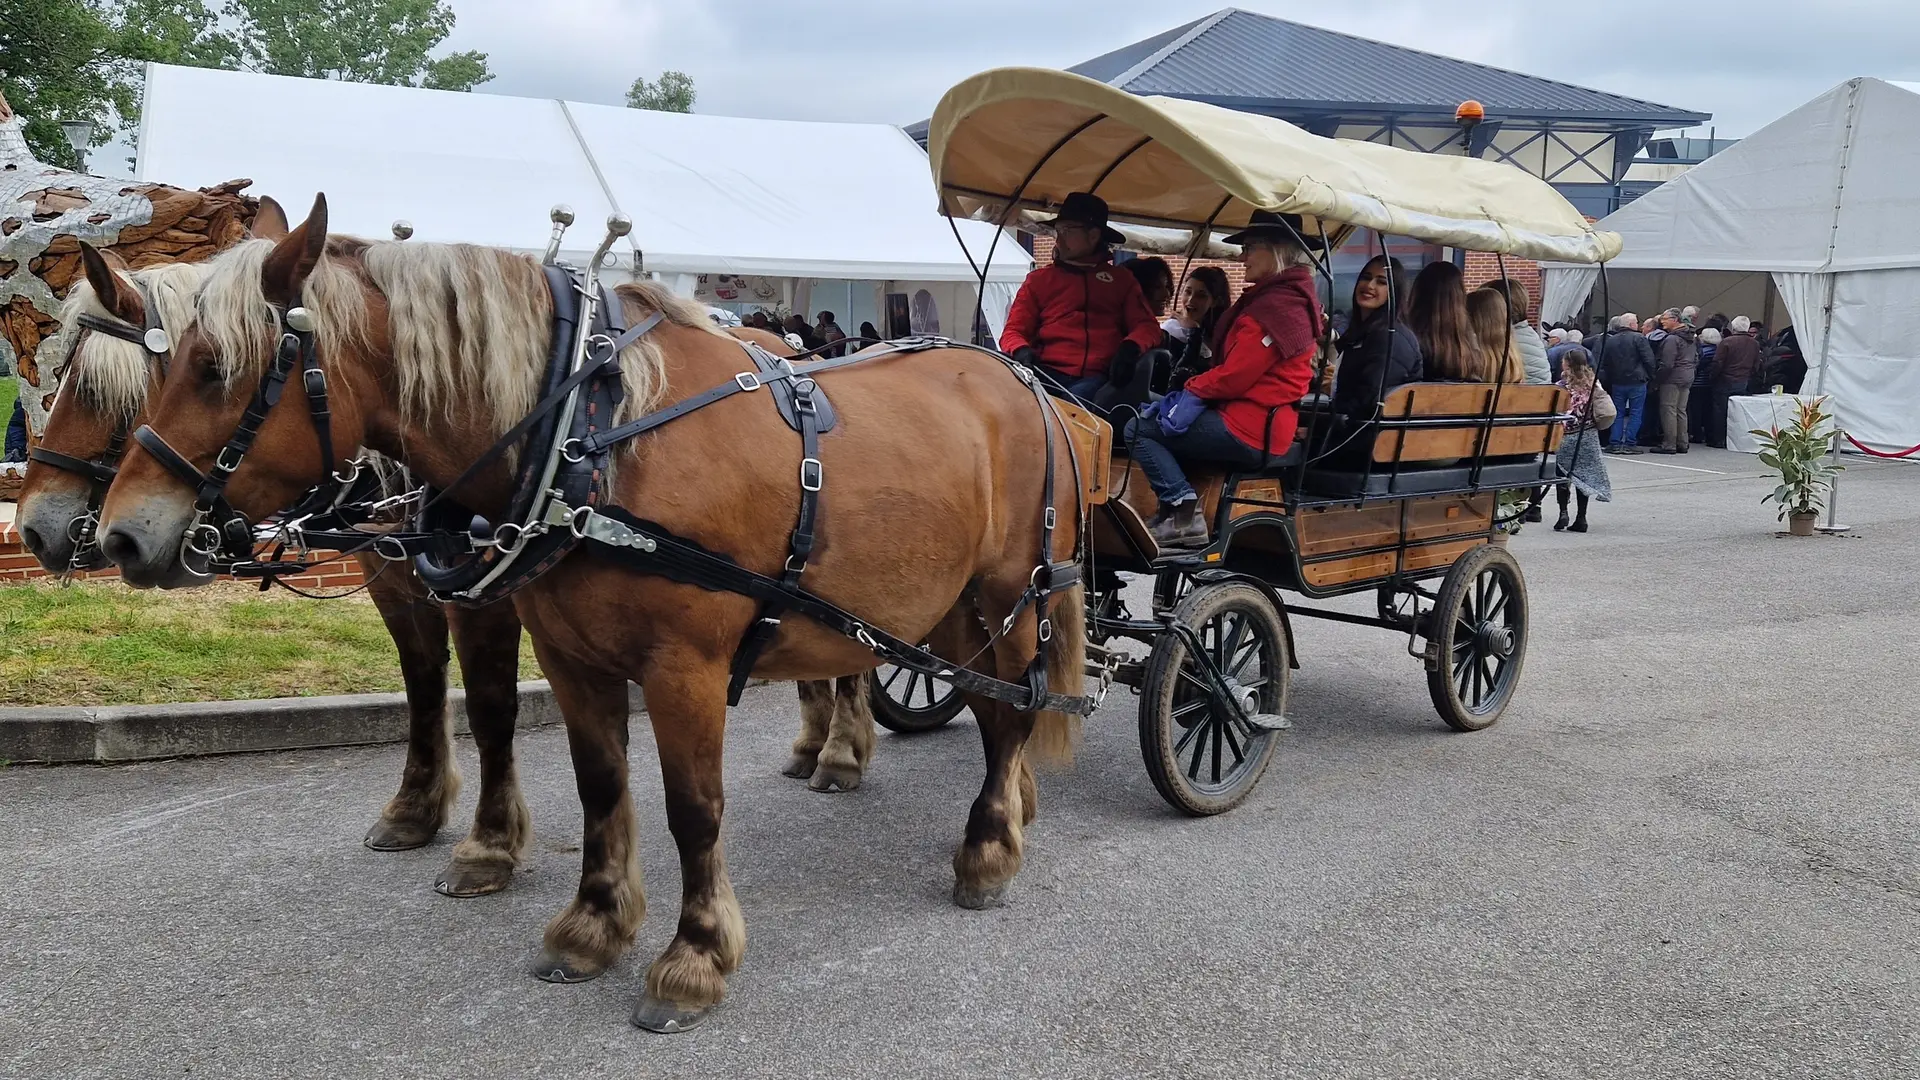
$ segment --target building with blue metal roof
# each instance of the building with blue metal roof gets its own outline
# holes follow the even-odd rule
[[[1321,135],[1385,143],[1425,152],[1475,155],[1514,164],[1551,182],[1588,216],[1602,217],[1620,204],[1620,185],[1631,162],[1656,131],[1705,124],[1709,115],[1332,31],[1230,7],[1067,69],[1136,94],[1183,98],[1279,117]],[[1455,120],[1455,108],[1471,98],[1485,107],[1484,120],[1466,130]],[[924,142],[924,123],[908,130]]]

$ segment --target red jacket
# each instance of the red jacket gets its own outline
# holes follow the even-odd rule
[[[1144,351],[1159,345],[1161,330],[1133,275],[1106,261],[1087,268],[1058,263],[1033,272],[1024,280],[1012,305],[1000,343],[1003,352],[1010,354],[1023,347],[1033,347],[1043,365],[1069,378],[1104,373],[1123,340],[1132,340]]]
[[[1184,389],[1215,406],[1230,433],[1246,446],[1258,448],[1264,444],[1268,454],[1284,454],[1293,443],[1298,421],[1298,403],[1310,385],[1315,347],[1293,357],[1282,356],[1255,319],[1244,315],[1236,319],[1227,336],[1225,352],[1216,366],[1188,379]],[[1270,436],[1267,429],[1269,409],[1281,406],[1273,416]]]

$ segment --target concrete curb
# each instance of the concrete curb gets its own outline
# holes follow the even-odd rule
[[[370,694],[148,705],[0,708],[0,760],[21,763],[104,763],[219,754],[404,742],[407,736],[409,717],[405,693]],[[562,717],[547,681],[519,682],[518,729],[560,724]],[[468,732],[464,691],[453,690],[448,701],[457,733]],[[635,714],[645,711],[639,687],[629,684],[630,707]]]

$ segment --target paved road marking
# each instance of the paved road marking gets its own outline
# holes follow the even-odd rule
[[[1627,461],[1648,466],[1659,467],[1716,475],[1729,475],[1722,471],[1693,467],[1681,466],[1671,463],[1640,460],[1639,455],[1607,455],[1613,461]]]

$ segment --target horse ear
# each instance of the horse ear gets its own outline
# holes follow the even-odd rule
[[[144,311],[138,306],[139,302],[135,290],[124,288],[120,275],[100,251],[85,241],[79,242],[86,277],[103,309],[126,321],[138,323],[144,320]]]
[[[251,235],[256,238],[278,241],[284,239],[291,230],[284,208],[275,200],[268,196],[261,196],[257,211],[251,230]]]
[[[324,193],[316,196],[313,208],[306,220],[280,240],[264,262],[262,272],[263,291],[269,300],[297,306],[305,282],[323,254],[327,235],[327,208]]]

